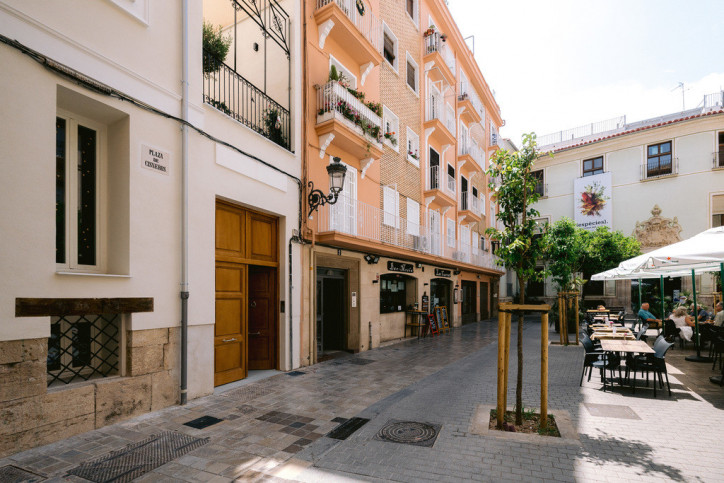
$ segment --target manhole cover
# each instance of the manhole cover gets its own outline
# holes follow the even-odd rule
[[[376,434],[375,439],[384,441],[428,447],[432,447],[442,426],[433,424],[407,421],[390,421]]]
[[[164,432],[142,441],[130,444],[105,456],[82,464],[67,473],[95,482],[129,482],[141,476],[158,467],[208,443],[209,438],[200,439],[185,434],[174,432]]]
[[[197,429],[203,429],[210,426],[218,423],[223,420],[212,416],[206,415],[185,423],[183,425]]]
[[[45,478],[15,466],[8,465],[0,467],[0,481],[4,483],[25,483],[38,482],[44,480]]]
[[[609,418],[630,419],[639,420],[641,419],[630,407],[621,405],[600,404],[588,403],[584,403],[584,405],[588,411],[592,416]]]

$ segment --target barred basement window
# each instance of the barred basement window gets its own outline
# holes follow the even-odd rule
[[[98,315],[64,316],[51,318],[51,335],[48,341],[47,378],[48,386],[71,383],[76,380],[85,380],[119,374],[120,370],[120,314],[103,314]]]

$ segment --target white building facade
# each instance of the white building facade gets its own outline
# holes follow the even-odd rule
[[[265,0],[257,18],[225,1],[165,2],[115,0],[54,4],[9,0],[0,2],[0,89],[3,108],[0,117],[1,161],[4,173],[0,180],[0,286],[0,457],[213,392],[215,386],[242,379],[253,369],[289,370],[299,366],[299,246],[295,241],[300,222],[300,121],[299,2]],[[234,40],[224,63],[207,70],[202,57],[202,25],[205,18]],[[268,39],[239,35],[251,24]],[[235,63],[242,50],[259,53],[257,59]]]
[[[539,138],[539,148],[544,152],[551,152],[553,157],[543,156],[534,164],[540,181],[538,188],[543,196],[535,206],[543,220],[553,223],[564,217],[574,219],[579,226],[592,229],[600,225],[639,239],[643,253],[693,236],[709,228],[722,225],[724,210],[724,92],[706,96],[697,109],[629,124],[622,118],[550,135]],[[587,300],[603,302],[607,305],[629,307],[631,303],[631,281],[591,283],[583,289]],[[714,279],[704,274],[697,282],[697,291],[704,295],[705,304],[713,300]],[[557,289],[550,279],[534,287],[531,296],[553,298]],[[666,296],[673,296],[673,290],[691,290],[691,280],[665,282]],[[598,197],[591,206],[591,196]]]

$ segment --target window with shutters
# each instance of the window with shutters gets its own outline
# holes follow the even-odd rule
[[[383,142],[393,149],[399,152],[399,118],[387,106],[383,106]]]
[[[420,205],[415,201],[407,197],[407,233],[415,236],[419,236],[420,232]]]
[[[417,64],[410,55],[407,51],[406,56],[407,63],[406,74],[407,85],[415,92],[415,94],[419,95],[419,79],[418,66]]]
[[[419,167],[419,136],[411,129],[407,126],[407,160],[411,163],[418,167]]]
[[[447,246],[454,248],[456,245],[456,232],[455,221],[451,219],[447,219]]]
[[[418,26],[419,24],[418,0],[406,0],[406,11],[408,15],[415,25]]]
[[[383,220],[384,224],[392,227],[399,228],[399,193],[391,187],[385,186],[383,189],[383,205],[384,215]]]
[[[398,42],[397,38],[387,24],[383,21],[383,55],[388,64],[398,73],[398,62],[397,58]]]
[[[712,228],[717,227],[724,226],[724,194],[717,194],[712,196]]]
[[[724,167],[724,132],[718,132],[718,150],[714,154],[714,167]]]

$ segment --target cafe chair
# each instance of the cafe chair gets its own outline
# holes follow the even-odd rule
[[[722,368],[722,362],[724,351],[724,338],[722,335],[718,335],[711,343],[710,351],[710,355],[713,359],[712,371],[716,368],[717,359],[719,361],[719,365],[720,371]]]
[[[664,322],[664,332],[667,338],[669,337],[673,338],[669,340],[675,341],[678,337],[679,341],[679,345],[681,349],[685,347],[685,341],[681,335],[681,330],[675,325],[674,321],[669,319],[665,319]]]
[[[646,374],[647,386],[650,372],[654,373],[653,381],[654,397],[656,397],[657,375],[658,377],[660,386],[663,390],[663,377],[665,376],[669,394],[671,397],[671,390],[665,360],[665,355],[674,344],[665,341],[664,337],[659,337],[654,345],[654,354],[646,354],[644,358],[638,357],[633,358],[634,365],[632,369],[633,373],[633,393],[635,393],[636,387],[636,373],[639,371]]]
[[[649,326],[648,323],[643,322],[640,329],[636,334],[636,340],[638,340],[647,341],[646,330],[647,332]]]

